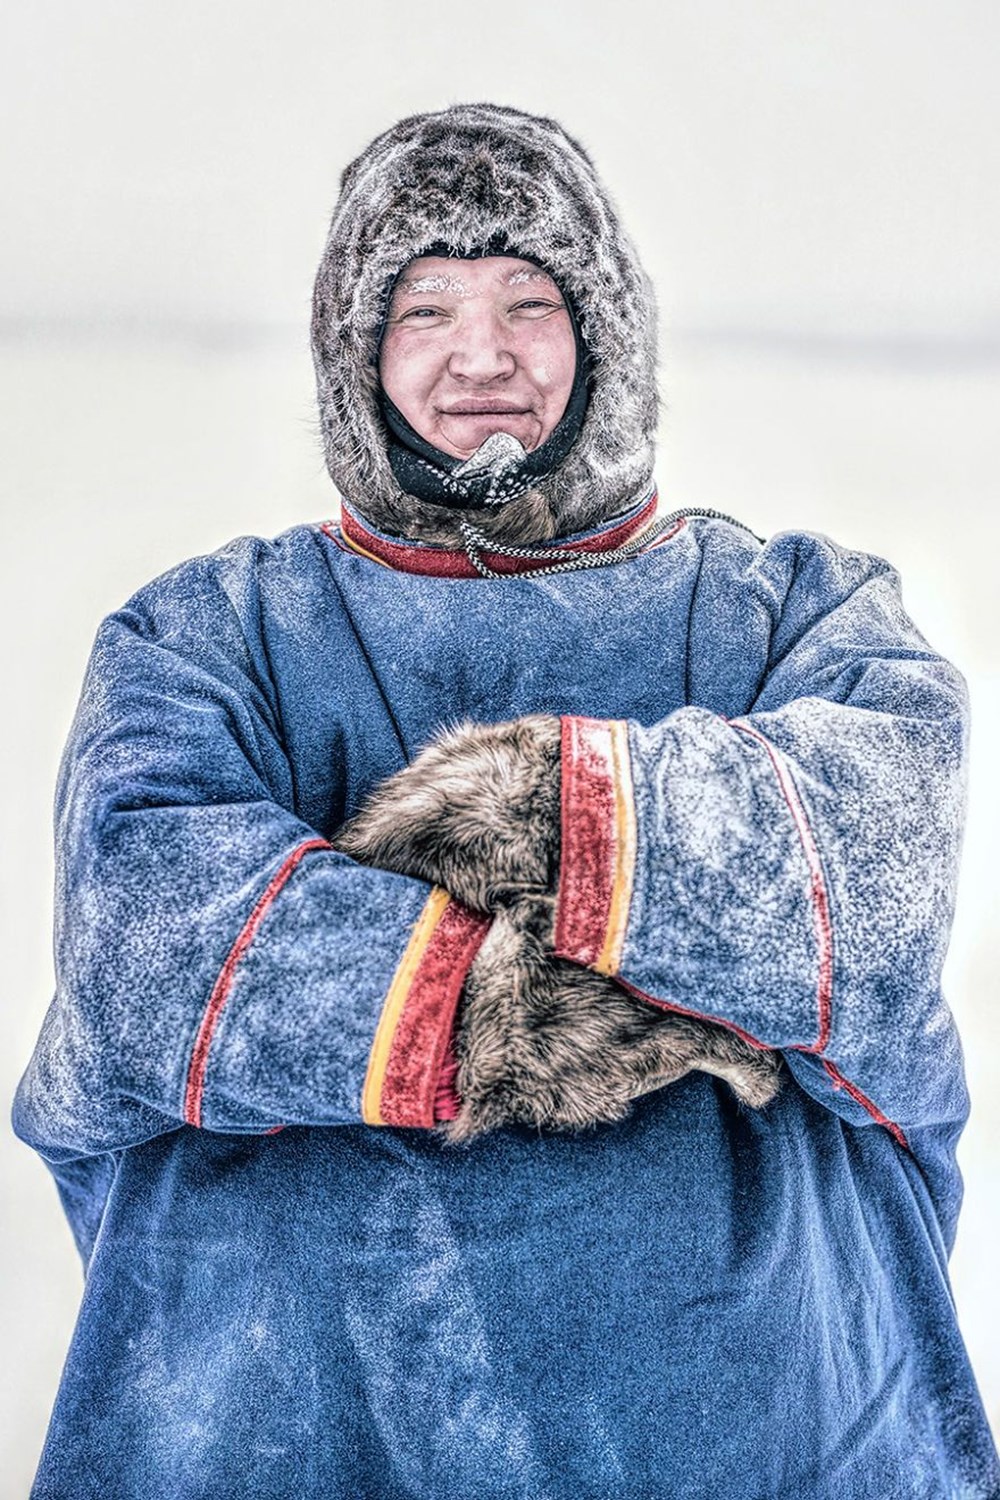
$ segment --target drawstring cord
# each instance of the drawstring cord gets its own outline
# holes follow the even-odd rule
[[[718,510],[702,507],[692,507],[678,510],[658,519],[640,535],[617,547],[603,551],[579,552],[567,556],[565,548],[545,548],[513,547],[494,541],[463,518],[459,524],[467,557],[480,575],[486,578],[500,578],[513,576],[493,569],[482,559],[481,551],[518,559],[562,559],[545,567],[529,570],[532,577],[611,565],[628,560],[653,543],[666,530],[682,518],[694,516],[725,520],[763,541],[745,524]]]

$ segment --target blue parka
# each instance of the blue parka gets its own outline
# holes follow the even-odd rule
[[[487,555],[504,578],[479,578],[463,554],[378,534],[345,505],[339,524],[299,526],[270,542],[246,537],[157,578],[100,626],[57,790],[57,991],[15,1102],[14,1128],[51,1166],[86,1269],[85,1292],[32,1495],[56,1500],[894,1500],[1000,1497],[1000,1469],[956,1320],[947,1270],[962,1190],[954,1150],[969,1109],[959,1039],[939,986],[952,915],[964,804],[967,707],[964,683],[907,619],[890,565],[814,534],[783,532],[764,544],[728,519],[683,517],[629,561],[554,576]],[[430,1129],[453,1098],[450,1038],[462,983],[488,923],[422,881],[357,865],[327,842],[372,788],[459,716],[489,722],[541,711],[563,716],[563,845],[556,946],[656,1003],[705,1015],[784,1055],[783,1088],[765,1110],[743,1108],[724,1083],[699,1072],[638,1100],[626,1121],[573,1134],[505,1128],[455,1148]],[[606,549],[649,524],[648,495],[623,517],[563,542],[569,551]]]

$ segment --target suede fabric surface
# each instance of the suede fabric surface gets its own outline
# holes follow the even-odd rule
[[[591,571],[494,579],[428,576],[353,552],[337,528],[298,527],[271,542],[246,537],[155,580],[101,627],[58,786],[57,993],[15,1103],[15,1128],[52,1168],[87,1271],[83,1300],[33,1493],[37,1500],[143,1497],[620,1500],[918,1500],[1000,1496],[1000,1468],[955,1318],[946,1269],[962,1190],[953,1152],[968,1109],[960,1049],[938,982],[951,916],[963,800],[966,712],[963,680],[927,646],[904,614],[887,564],[807,534],[783,534],[764,545],[725,521],[691,520],[637,558]],[[698,1073],[638,1100],[626,1121],[571,1136],[509,1128],[453,1149],[424,1129],[365,1124],[361,1098],[379,1019],[430,891],[424,883],[356,865],[324,844],[367,792],[459,714],[490,722],[537,711],[627,725],[628,762],[602,818],[634,816],[636,839],[619,977],[653,999],[712,1014],[781,1049],[789,1066],[780,1095],[762,1112],[741,1108],[725,1084]],[[818,920],[816,860],[827,897],[827,925]]]

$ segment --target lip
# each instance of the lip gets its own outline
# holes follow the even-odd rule
[[[488,403],[481,403],[470,401],[457,408],[440,408],[442,415],[509,415],[513,414],[522,415],[528,414],[529,408],[522,407],[511,403],[493,401]]]

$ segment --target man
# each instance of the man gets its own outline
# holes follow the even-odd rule
[[[654,520],[655,309],[648,282],[585,151],[550,120],[476,104],[400,121],[347,168],[315,289],[313,340],[326,459],[342,499],[340,526],[299,527],[270,543],[246,538],[157,579],[102,625],[59,779],[58,994],[16,1101],[15,1126],[52,1166],[89,1273],[35,1491],[37,1496],[596,1497],[975,1497],[1000,1495],[1000,1471],[947,1291],[947,1265],[961,1193],[953,1152],[968,1110],[958,1038],[938,985],[951,917],[963,802],[966,698],[960,675],[929,648],[905,614],[888,564],[804,533],[762,541],[731,519],[695,513]]]

